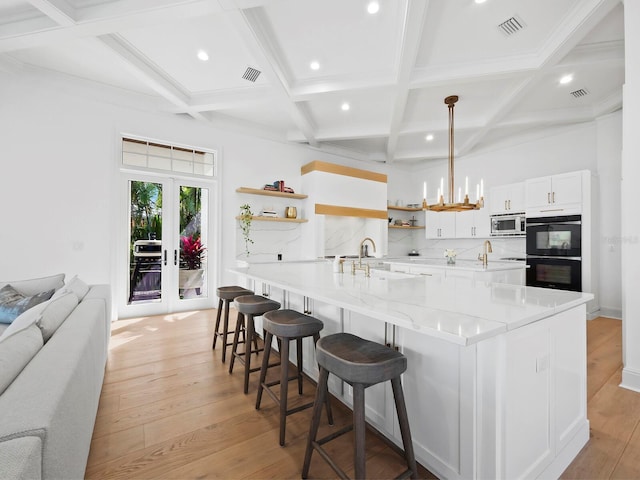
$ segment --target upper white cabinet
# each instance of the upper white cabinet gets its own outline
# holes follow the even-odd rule
[[[524,212],[525,210],[525,183],[523,182],[511,184],[493,187],[490,191],[490,214],[502,214]]]
[[[486,208],[480,208],[482,209],[455,213],[455,238],[489,238],[490,234],[490,211]]]
[[[436,212],[427,210],[425,213],[425,223],[426,239],[436,239],[455,238],[456,232],[456,215],[452,212]]]
[[[527,216],[581,213],[582,209],[583,195],[583,179],[589,172],[583,171],[569,173],[537,178],[526,180],[525,185],[526,211]]]

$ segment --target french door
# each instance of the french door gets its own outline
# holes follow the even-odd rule
[[[213,307],[213,285],[215,281],[215,256],[216,252],[213,215],[214,209],[214,182],[129,173],[122,173],[124,198],[121,216],[124,220],[120,242],[118,294],[119,318],[168,313]]]

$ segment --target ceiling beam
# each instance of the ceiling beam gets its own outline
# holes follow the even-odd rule
[[[171,24],[180,19],[197,17],[222,12],[218,0],[118,0],[77,9],[71,18],[75,19],[73,24],[61,24],[56,28],[32,28],[33,18],[11,24],[11,31],[4,34],[0,41],[0,53],[30,48],[53,45],[77,38],[105,35],[125,30],[166,23]],[[39,3],[44,8],[48,3],[53,16],[53,1],[33,0],[33,3]],[[55,0],[56,6],[62,0]]]
[[[415,64],[420,44],[428,6],[430,2],[423,0],[408,0],[403,21],[401,39],[399,50],[396,84],[387,144],[386,155],[388,164],[392,162],[396,151],[399,133],[407,103],[411,73]]]
[[[288,110],[296,127],[300,130],[309,144],[313,146],[318,145],[314,135],[314,125],[304,104],[298,103],[292,100],[291,95],[290,81],[291,75],[282,58],[281,50],[260,8],[253,8],[246,10],[237,10],[228,12],[228,16],[249,50],[273,88],[274,94],[285,106]]]
[[[174,84],[154,65],[145,57],[142,55],[121,36],[116,34],[97,36],[98,40],[102,42],[115,53],[121,57],[133,75],[151,88],[168,101],[193,117],[200,120],[207,120],[204,116],[198,112],[190,108],[190,100],[187,94],[180,88]]]
[[[61,26],[72,26],[76,24],[76,10],[64,0],[28,0],[30,4],[39,10],[54,21],[57,24]]]

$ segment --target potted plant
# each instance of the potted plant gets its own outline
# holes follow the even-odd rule
[[[240,218],[240,226],[245,245],[245,253],[248,258],[250,252],[249,248],[249,244],[254,243],[250,236],[250,230],[253,214],[251,210],[250,205],[246,204],[242,204],[240,208],[241,209]]]
[[[181,267],[179,271],[179,289],[185,289],[202,288],[204,281],[204,271],[201,267],[205,256],[206,248],[202,245],[200,236],[193,235],[191,236],[181,236],[180,243],[180,259]]]

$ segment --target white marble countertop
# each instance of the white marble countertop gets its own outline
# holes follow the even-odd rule
[[[466,278],[443,278],[420,276],[373,270],[371,277],[365,277],[361,270],[355,273],[334,273],[331,261],[313,261],[262,263],[229,269],[239,276],[266,283],[293,293],[305,296],[358,313],[461,345],[469,345],[561,312],[582,304],[593,298],[593,294],[476,281]]]
[[[498,261],[490,259],[487,266],[483,266],[481,260],[457,259],[455,264],[447,264],[446,258],[431,258],[406,256],[408,257],[388,258],[381,259],[384,264],[393,264],[407,266],[426,266],[430,267],[454,270],[462,270],[480,272],[485,272],[509,270],[514,270],[526,268],[526,263],[523,261]]]

